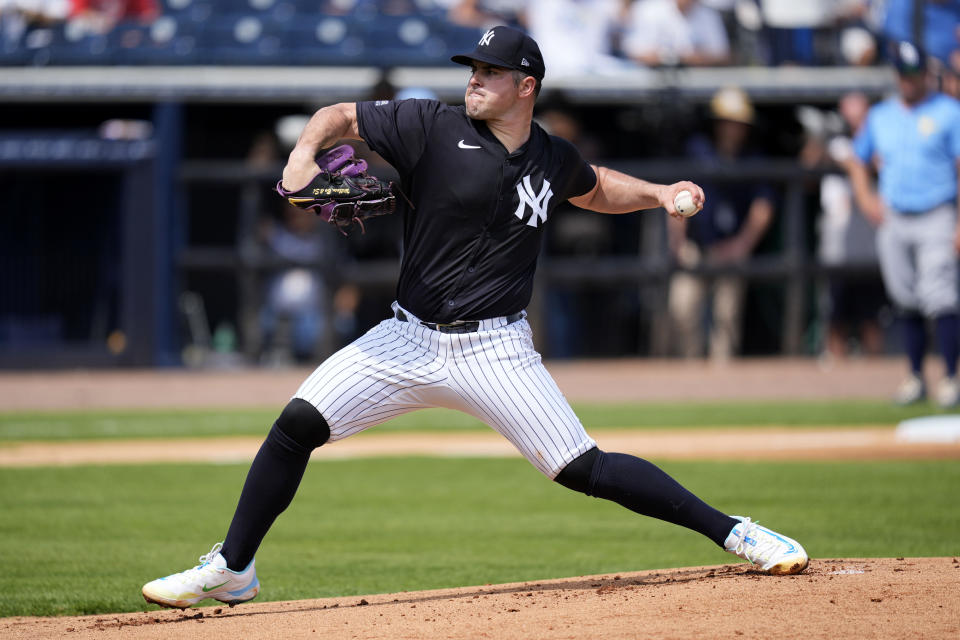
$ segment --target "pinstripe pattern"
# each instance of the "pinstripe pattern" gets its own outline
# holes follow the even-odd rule
[[[421,326],[413,315],[405,311],[410,321],[386,320],[324,362],[306,379],[294,396],[312,403],[326,419],[331,428],[331,441],[342,439],[401,414],[418,409],[436,407],[456,409],[477,417],[501,433],[540,471],[552,479],[571,461],[595,446],[543,364],[533,345],[531,328],[525,319],[507,325],[502,317],[482,321],[480,332],[447,335]]]

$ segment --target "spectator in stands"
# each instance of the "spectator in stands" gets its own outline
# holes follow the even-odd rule
[[[838,34],[839,40],[838,44],[839,52],[835,62],[853,66],[868,66],[874,64],[878,57],[878,47],[875,37],[866,27],[859,23],[853,23],[843,27]]]
[[[50,27],[64,21],[69,13],[69,0],[0,0],[0,52],[9,52],[25,46],[46,46],[52,37]]]
[[[612,43],[622,19],[623,4],[621,0],[527,0],[527,22],[530,34],[538,43],[545,59],[550,61],[546,73],[546,81],[569,75],[614,73],[625,68],[625,62],[614,56]]]
[[[349,14],[354,11],[359,3],[358,0],[318,0],[317,5],[320,14],[325,15],[337,16]]]
[[[526,27],[526,10],[527,0],[435,0],[438,5],[446,5],[448,9],[447,18],[452,22],[461,26],[487,28],[501,24],[519,28]]]
[[[720,14],[697,0],[635,0],[628,14],[622,48],[625,54],[638,63],[649,66],[687,65],[694,66],[725,65],[730,63],[731,57],[728,35]]]
[[[916,5],[917,0],[886,0],[884,7],[883,34],[888,44],[904,41],[912,42],[942,64],[949,65],[950,58],[960,47],[960,0],[923,0],[923,6]]]
[[[133,21],[148,24],[159,16],[159,9],[157,0],[70,0],[70,9],[69,22],[76,27],[82,27],[85,32],[102,34],[109,32],[121,21]]]
[[[343,15],[358,14],[374,18],[377,14],[400,16],[419,14],[422,5],[429,6],[430,2],[426,0],[316,0],[315,4],[321,14],[338,16]]]
[[[70,0],[0,0],[0,16],[7,18],[17,17],[30,25],[47,25],[59,22],[66,18],[69,13],[70,5]]]
[[[824,28],[831,24],[835,15],[835,0],[808,0],[801,2],[794,0],[760,0],[760,4],[768,50],[768,62],[773,65],[792,64],[816,64],[824,57],[815,50],[814,31],[819,28]]]
[[[941,71],[941,91],[950,96],[956,99],[960,99],[960,50],[956,50],[951,55],[948,61],[948,64],[943,67]]]
[[[324,246],[320,219],[284,202],[279,219],[266,219],[260,230],[262,241],[269,254],[291,264],[270,275],[260,316],[264,359],[269,364],[288,364],[291,359],[297,362],[315,360],[324,323],[325,287],[314,263],[323,256]]]
[[[261,363],[278,366],[315,359],[324,327],[326,295],[325,283],[315,263],[323,257],[328,247],[319,218],[284,202],[259,221],[255,246],[249,247],[266,258],[282,261],[278,268],[268,273],[258,319],[260,332],[258,343]],[[280,163],[280,147],[290,145],[290,129],[299,121],[296,116],[279,119],[274,133],[264,131],[255,136],[246,157],[248,169],[271,171]]]
[[[744,31],[743,26],[736,13],[737,5],[742,4],[735,0],[700,0],[700,4],[717,12],[720,17],[729,41],[729,46],[733,63],[737,64],[740,52],[748,48],[749,44],[745,41],[741,42],[741,37]],[[743,56],[744,60],[750,58],[749,54]]]
[[[733,13],[738,0],[701,0],[701,4],[717,11],[722,14]]]
[[[707,197],[703,210],[688,220],[668,220],[669,245],[677,265],[689,269],[701,266],[718,267],[746,264],[769,227],[774,216],[774,195],[770,188],[754,181],[716,183],[702,182]],[[709,355],[712,360],[722,362],[737,354],[740,347],[742,309],[746,283],[742,276],[728,275],[708,278],[680,271],[672,278],[669,295],[669,310],[676,333],[675,349],[684,357],[703,356],[705,332],[704,321],[707,300],[712,296],[712,309],[709,335]],[[756,159],[760,157],[748,144],[755,117],[753,105],[742,89],[726,88],[715,93],[710,103],[713,128],[711,136],[693,136],[687,147],[687,156],[701,163],[729,166],[745,159]]]
[[[869,355],[878,355],[883,350],[883,335],[878,316],[886,300],[882,285],[877,279],[858,282],[845,275],[831,275],[827,280],[823,298],[827,326],[823,355],[826,361],[848,357],[852,346]],[[820,218],[818,257],[821,264],[836,266],[877,262],[875,229],[869,224],[856,205],[851,184],[845,173],[829,173],[820,180],[819,194],[822,213]],[[808,168],[826,167],[843,168],[853,158],[852,137],[861,130],[870,106],[868,98],[862,92],[850,92],[842,97],[838,104],[838,114],[820,114],[824,116],[819,122],[805,124],[808,139],[801,156],[801,164]]]

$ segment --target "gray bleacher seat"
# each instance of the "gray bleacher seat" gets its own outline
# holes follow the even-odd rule
[[[368,45],[355,22],[339,17],[328,16],[307,20],[299,21],[288,30],[285,46],[285,50],[289,64],[302,65],[356,65],[373,64],[383,66],[389,66],[384,60],[375,61],[376,57],[368,51]]]
[[[24,39],[26,32],[26,26],[21,23],[16,23],[0,13],[0,66],[16,66],[25,64],[27,60],[27,53],[24,43]]]
[[[216,64],[236,64],[249,65],[286,63],[287,53],[283,45],[289,26],[288,22],[279,22],[270,18],[238,13],[219,16],[209,22],[205,31],[204,46],[208,47],[212,58],[210,62]]]
[[[0,65],[207,65],[252,65],[417,66],[446,65],[451,54],[472,48],[481,31],[449,24],[439,11],[400,15],[382,15],[370,2],[358,1],[347,15],[323,14],[325,4],[317,0],[163,0],[160,17],[151,25],[123,22],[107,35],[85,34],[75,22],[29,32],[18,43],[0,39]]]
[[[445,66],[448,62],[451,55],[471,49],[479,37],[480,31],[473,29],[453,28],[442,20],[416,15],[404,16],[380,16],[363,24],[366,42],[375,43],[378,56],[391,61],[393,65],[406,65],[417,66],[434,65]]]
[[[160,17],[149,26],[133,25],[120,25],[115,31],[118,42],[114,57],[114,63],[124,65],[179,65],[200,64],[202,60],[202,51],[200,47],[204,28],[203,23],[187,18],[165,15]],[[138,46],[124,46],[125,33],[141,31],[145,34]]]
[[[83,31],[77,24],[68,22],[51,28],[52,38],[47,50],[49,54],[46,64],[52,66],[93,66],[110,64],[115,50],[115,44],[107,34],[93,34]]]

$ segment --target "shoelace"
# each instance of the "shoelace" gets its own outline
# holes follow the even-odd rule
[[[747,536],[747,530],[751,522],[750,517],[745,517],[741,522],[739,532],[736,526],[733,531],[738,537],[737,542],[733,548],[731,549],[734,553],[739,554],[743,552],[743,548],[745,544],[745,540]]]
[[[197,566],[202,566],[211,562],[215,559],[216,556],[222,548],[222,542],[218,542],[212,547],[211,551],[206,554],[199,557],[200,565]]]
[[[183,573],[188,574],[192,577],[196,577],[199,572],[208,564],[211,563],[222,548],[222,542],[218,542],[213,547],[210,552],[199,557],[199,564]]]
[[[751,562],[756,564],[758,560],[764,562],[779,549],[780,544],[774,537],[767,535],[755,535],[751,538],[757,543],[751,548],[746,545],[746,540],[748,536],[748,532],[752,525],[756,525],[759,523],[753,523],[749,517],[745,517],[742,521],[742,527],[737,544],[734,550],[735,554],[743,554]]]

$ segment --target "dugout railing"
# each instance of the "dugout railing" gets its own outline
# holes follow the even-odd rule
[[[176,299],[185,290],[184,274],[219,272],[237,284],[237,322],[248,361],[254,352],[257,310],[263,276],[283,265],[242,243],[263,211],[280,167],[252,171],[237,157],[220,162],[183,158],[187,114],[198,105],[285,105],[298,114],[335,101],[363,99],[378,80],[385,77],[398,89],[417,87],[432,90],[443,100],[461,101],[465,72],[457,68],[324,68],[182,67],[134,67],[0,68],[0,97],[12,127],[22,127],[16,116],[38,105],[45,114],[54,108],[102,113],[104,119],[145,106],[154,129],[156,157],[139,167],[143,186],[134,191],[119,187],[125,236],[121,240],[124,254],[142,266],[130,270],[124,264],[119,305],[126,345],[115,353],[92,343],[96,333],[82,346],[48,340],[44,349],[18,343],[11,328],[6,342],[0,338],[0,367],[17,367],[179,364],[181,354]],[[630,70],[615,75],[567,78],[552,80],[549,88],[561,90],[573,106],[648,104],[662,109],[704,104],[716,89],[733,84],[744,87],[760,110],[764,105],[786,107],[807,102],[829,107],[846,91],[859,90],[876,99],[893,86],[893,72],[883,68],[745,68]],[[828,267],[817,263],[808,244],[809,216],[802,203],[804,186],[818,177],[786,159],[753,167],[696,168],[683,161],[615,161],[609,165],[652,180],[696,179],[739,180],[765,179],[780,186],[783,196],[778,233],[783,234],[782,250],[777,255],[757,257],[740,269],[749,280],[780,282],[784,288],[779,352],[792,354],[808,352],[803,335],[810,318],[810,284],[831,273],[877,277],[875,264]],[[645,299],[662,311],[668,277],[672,268],[662,242],[649,242],[642,255],[593,258],[586,270],[581,259],[544,255],[537,287],[623,283],[624,287],[642,287]],[[185,190],[214,183],[242,190],[236,243],[204,246],[186,239],[190,217],[212,213],[190,203]],[[339,281],[390,292],[396,280],[396,261],[370,260],[313,265]],[[5,156],[1,170],[15,184],[22,172],[42,174],[60,169],[82,173],[114,169],[94,158],[52,156],[32,164],[16,153]],[[651,326],[634,329],[644,334],[644,353],[660,354],[663,313],[653,313]],[[24,196],[21,211],[8,198],[4,208],[10,220],[30,214],[30,199]],[[12,267],[3,274],[10,291],[22,291],[27,281]],[[662,216],[643,216],[645,239],[656,238]],[[32,320],[16,309],[1,311],[18,331]],[[71,202],[72,218],[81,219],[83,201]],[[536,318],[545,314],[537,295],[531,313]],[[43,250],[14,243],[23,252]],[[127,176],[128,164],[115,170]],[[721,273],[709,268],[707,277]]]
[[[716,182],[765,182],[778,188],[777,221],[770,231],[780,236],[771,240],[780,247],[776,252],[755,256],[742,264],[718,267],[706,265],[690,270],[708,279],[737,273],[749,282],[772,282],[783,287],[782,325],[778,328],[781,355],[801,355],[806,352],[805,339],[811,321],[816,319],[816,310],[811,308],[814,286],[824,278],[833,275],[855,278],[877,277],[879,267],[872,262],[825,265],[818,261],[811,245],[811,230],[815,222],[806,208],[805,194],[827,171],[804,169],[790,159],[706,165],[678,159],[666,161],[612,161],[601,164],[656,182],[671,182],[682,179]],[[247,243],[266,198],[270,198],[280,167],[269,170],[250,169],[240,163],[195,161],[184,163],[179,175],[184,185],[216,183],[244,186],[236,248],[184,247],[174,259],[178,270],[209,270],[235,273],[238,289],[238,324],[247,357],[253,360],[258,343],[256,318],[262,301],[262,283],[266,274],[293,264],[251,249]],[[542,255],[537,274],[536,292],[529,312],[533,323],[545,323],[544,292],[550,286],[617,286],[643,290],[649,310],[649,334],[643,338],[645,354],[665,356],[667,287],[671,276],[679,267],[672,261],[667,248],[665,215],[640,214],[643,239],[638,255],[614,255],[583,258]],[[397,260],[342,260],[322,258],[312,263],[297,263],[318,270],[327,279],[329,292],[339,283],[350,282],[362,287],[393,290],[398,272]],[[324,352],[335,347],[331,318],[327,317]]]

